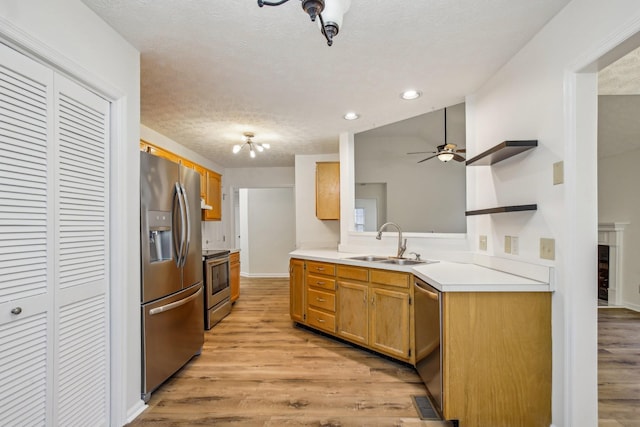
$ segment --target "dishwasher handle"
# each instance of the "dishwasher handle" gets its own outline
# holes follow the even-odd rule
[[[429,298],[433,300],[438,301],[440,297],[440,292],[436,290],[430,286],[426,284],[416,281],[415,284],[415,290],[420,292],[424,294]]]

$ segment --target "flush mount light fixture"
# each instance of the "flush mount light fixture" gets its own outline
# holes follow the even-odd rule
[[[420,91],[415,90],[411,89],[413,90],[408,90],[404,92],[401,94],[401,98],[407,100],[411,100],[419,98],[422,94]]]
[[[351,0],[301,0],[301,4],[303,9],[309,16],[312,22],[315,22],[317,16],[320,30],[326,39],[329,46],[333,44],[333,38],[337,35],[342,24],[344,14],[347,12],[350,6]],[[259,7],[268,6],[278,6],[290,0],[271,1],[261,0],[257,0]]]
[[[348,112],[342,117],[346,120],[355,120],[359,118],[359,116],[357,113],[353,112]]]
[[[251,158],[256,158],[256,151],[262,152],[266,149],[270,149],[270,144],[262,143],[256,143],[251,140],[255,135],[251,132],[246,132],[242,135],[244,136],[245,143],[241,145],[237,144],[233,146],[233,153],[236,154],[241,151],[241,150],[246,144],[249,148],[249,153]]]

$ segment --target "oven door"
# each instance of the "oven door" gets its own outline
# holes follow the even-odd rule
[[[226,299],[230,299],[230,282],[229,257],[224,257],[222,258],[211,259],[206,261],[206,272],[205,276],[206,282],[206,289],[205,299],[206,309],[210,309]]]

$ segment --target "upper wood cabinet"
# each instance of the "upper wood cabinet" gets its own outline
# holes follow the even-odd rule
[[[316,162],[316,215],[318,219],[325,220],[340,220],[340,166],[339,162]]]
[[[203,220],[221,220],[221,203],[222,199],[221,194],[221,175],[208,169],[206,172],[206,195],[205,200],[208,205],[212,206],[212,209],[203,211]]]
[[[205,204],[212,206],[214,210],[207,210],[203,212],[202,220],[221,220],[221,175],[191,161],[154,145],[144,140],[140,140],[140,150],[169,160],[194,170],[200,175],[200,197],[205,200]]]

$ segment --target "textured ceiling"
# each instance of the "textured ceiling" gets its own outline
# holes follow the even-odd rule
[[[141,52],[141,120],[143,124],[225,167],[292,166],[294,154],[318,154],[338,151],[338,134],[345,131],[360,132],[464,101],[464,96],[476,90],[566,4],[569,0],[413,0],[409,1],[353,0],[332,47],[327,46],[318,28],[301,9],[299,1],[293,0],[281,6],[259,8],[255,0],[82,0]],[[270,143],[272,148],[250,160],[246,148],[236,156],[231,153],[232,146],[242,141],[242,134],[247,131],[255,132],[254,142]],[[423,97],[413,101],[402,101],[398,94],[409,87],[423,91]],[[351,110],[358,112],[362,118],[350,122],[343,119],[343,114]]]

